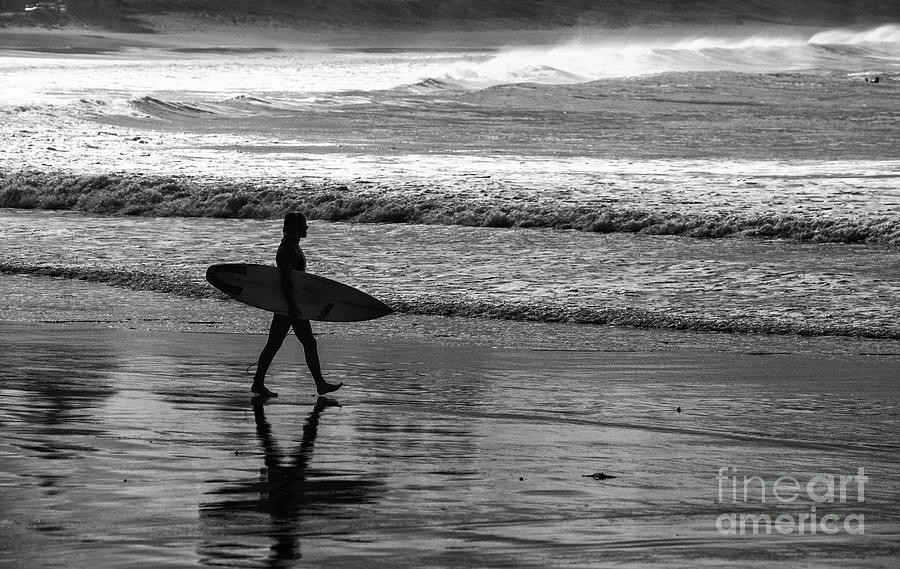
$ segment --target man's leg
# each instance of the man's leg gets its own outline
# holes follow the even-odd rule
[[[323,395],[327,393],[335,391],[341,387],[342,383],[334,384],[330,384],[325,381],[322,374],[317,348],[317,342],[312,332],[311,326],[308,320],[296,319],[293,325],[294,331],[297,337],[304,347],[305,358],[316,385],[318,394]]]
[[[270,391],[264,386],[265,376],[274,358],[281,346],[290,329],[290,319],[285,315],[275,313],[273,317],[267,342],[259,357],[258,362],[257,369],[251,391],[260,395],[276,397],[277,393]]]

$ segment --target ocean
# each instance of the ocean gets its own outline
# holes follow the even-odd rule
[[[85,54],[9,51],[2,56],[0,203],[3,207],[3,272],[52,274],[204,298],[212,294],[201,278],[208,263],[232,261],[270,262],[279,237],[277,221],[288,209],[303,210],[314,223],[308,247],[311,270],[362,286],[406,313],[720,332],[899,339],[897,285],[900,274],[900,128],[900,26],[889,25],[863,30],[754,29],[572,36],[552,45],[464,49],[134,48]]]

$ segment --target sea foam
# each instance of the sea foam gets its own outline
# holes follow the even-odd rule
[[[457,65],[440,78],[477,88],[501,84],[528,82],[548,84],[561,84],[662,73],[695,71],[782,72],[814,69],[855,68],[868,61],[881,64],[888,62],[900,63],[900,25],[886,25],[866,30],[833,29],[810,34],[797,31],[761,32],[749,35],[734,32],[718,34],[677,35],[650,37],[636,33],[634,38],[594,33],[548,46],[509,48],[486,61]],[[816,48],[825,45],[833,48],[825,53]]]
[[[69,210],[106,214],[267,219],[281,216],[288,211],[302,211],[311,219],[363,223],[405,223],[507,228],[549,228],[601,233],[637,233],[705,238],[745,237],[790,239],[823,243],[875,243],[900,245],[900,217],[818,217],[800,214],[685,211],[657,211],[627,206],[486,199],[475,201],[443,195],[436,198],[425,192],[402,195],[380,195],[338,184],[277,185],[257,186],[250,182],[211,183],[185,178],[132,175],[109,175],[93,176],[46,172],[0,173],[0,207]]]

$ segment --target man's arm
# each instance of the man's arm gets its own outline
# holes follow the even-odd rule
[[[277,265],[280,270],[281,289],[287,303],[289,316],[293,319],[298,318],[299,311],[293,296],[293,283],[291,277],[291,271],[290,264],[279,254],[276,260]]]

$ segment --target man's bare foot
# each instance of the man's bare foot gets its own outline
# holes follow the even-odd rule
[[[342,386],[342,383],[334,384],[330,384],[324,381],[317,383],[317,392],[319,396],[336,391]]]
[[[279,395],[275,392],[271,391],[263,385],[255,383],[251,387],[251,392],[263,397],[276,397]]]

